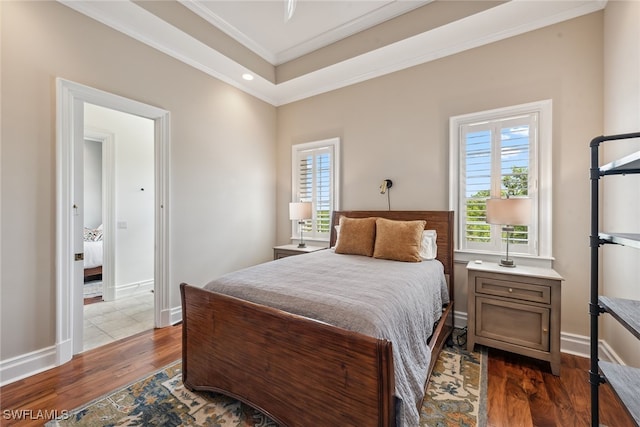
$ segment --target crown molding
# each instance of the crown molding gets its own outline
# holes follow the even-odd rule
[[[307,53],[311,52],[363,31],[371,27],[409,12],[430,3],[435,0],[413,0],[411,1],[395,1],[388,3],[369,13],[351,21],[330,31],[324,33],[290,48],[277,53],[275,65],[282,64],[302,56]]]
[[[291,80],[278,84],[276,105],[282,105],[368,80],[511,37],[603,9],[607,1],[541,1],[513,0],[504,4],[378,49]]]
[[[177,0],[184,6],[211,24],[243,45],[266,61],[273,65],[277,63],[277,55],[272,54],[270,51],[246,35],[241,31],[203,5],[201,0]]]
[[[154,48],[207,74],[273,105],[276,103],[276,88],[274,84],[257,75],[250,85],[242,79],[241,74],[253,71],[234,61],[132,2],[128,0],[119,1],[63,0],[58,1],[74,10]]]
[[[251,71],[130,1],[104,2],[65,0],[57,0],[63,4],[206,73],[249,94],[275,106],[283,105],[371,79],[550,25],[600,10],[606,6],[606,0],[535,1],[527,0],[514,0],[432,30],[357,56],[282,83],[275,84],[259,76],[250,82],[242,80],[241,73]]]
[[[434,1],[430,0],[395,1],[386,3],[366,14],[329,31],[323,33],[282,51],[273,53],[266,48],[202,4],[203,0],[177,0],[184,6],[240,43],[271,64],[276,66],[300,57],[307,53],[329,45],[342,39],[355,34],[387,20],[391,19]]]

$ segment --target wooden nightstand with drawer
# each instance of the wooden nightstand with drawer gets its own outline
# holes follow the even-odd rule
[[[552,269],[522,266],[510,268],[487,262],[477,263],[472,261],[468,263],[468,333],[467,348],[472,351],[476,343],[551,362],[551,370],[554,375],[560,375],[560,343],[561,287],[562,277]]]
[[[290,256],[298,255],[313,252],[327,248],[315,246],[307,246],[303,248],[299,248],[297,244],[289,244],[287,245],[276,246],[273,248],[274,252],[274,260]]]

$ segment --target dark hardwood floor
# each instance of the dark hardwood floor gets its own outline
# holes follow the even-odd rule
[[[181,357],[181,325],[145,332],[109,345],[82,353],[66,364],[0,388],[0,426],[41,426],[48,420],[42,419],[53,411],[70,410],[155,371]],[[488,426],[498,427],[590,426],[588,369],[589,363],[587,359],[566,354],[562,355],[561,377],[554,377],[546,363],[496,350],[490,350],[488,370]],[[601,423],[610,427],[626,427],[635,425],[608,387],[601,386]],[[18,414],[35,419],[17,421],[11,417]]]
[[[105,394],[128,384],[171,363],[181,357],[182,340],[181,325],[172,327],[143,332],[108,345],[84,352],[76,356],[69,362],[61,366],[18,381],[0,388],[0,426],[43,426],[48,420],[48,416],[53,411],[71,410]],[[24,420],[16,420],[15,416],[20,416]]]
[[[589,359],[562,353],[560,378],[552,374],[548,363],[498,350],[489,349],[487,408],[488,427],[527,426],[543,427],[560,426],[591,426],[590,401],[590,385],[588,379]],[[612,391],[609,385],[605,384],[600,387],[600,424],[609,427],[632,427],[636,425]]]

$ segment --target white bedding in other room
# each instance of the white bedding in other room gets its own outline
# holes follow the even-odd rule
[[[84,269],[91,268],[101,266],[103,262],[103,241],[102,240],[98,241],[84,241]]]

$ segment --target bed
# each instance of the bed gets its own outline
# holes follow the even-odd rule
[[[231,294],[228,290],[228,280],[236,280],[236,272],[207,284],[206,289],[181,283],[183,326],[183,382],[188,389],[216,391],[238,399],[262,411],[282,426],[378,426],[415,425],[415,416],[421,404],[424,388],[440,351],[453,327],[453,211],[338,211],[333,213],[332,224],[338,224],[340,218],[383,218],[399,221],[426,220],[424,228],[437,231],[437,260],[420,263],[405,263],[383,260],[378,261],[406,265],[439,266],[449,302],[436,308],[440,317],[424,336],[416,352],[428,354],[422,361],[419,387],[422,392],[408,398],[403,394],[405,371],[415,370],[399,350],[407,346],[404,342],[379,336],[379,326],[386,330],[386,321],[369,329],[369,320],[350,320],[345,310],[351,303],[338,307],[325,303],[310,303],[302,299],[299,305],[306,308],[298,312],[326,305],[330,312],[343,313],[337,318],[364,325],[356,328],[342,327],[341,321],[314,318],[277,307],[278,303],[267,305],[251,301],[253,297]],[[285,258],[248,269],[250,278],[260,288],[262,279],[272,275],[270,270],[279,266],[288,268],[287,276],[292,276],[301,286],[310,281],[309,272],[303,264],[355,257],[363,263],[375,262],[362,256],[334,254],[334,248],[312,254]],[[335,288],[345,288],[347,266],[333,284]],[[335,246],[337,235],[336,227],[331,227],[331,247]],[[404,279],[394,279],[388,288],[399,286]],[[391,308],[392,315],[405,316],[402,311]],[[262,294],[269,300],[270,288],[263,288]],[[296,266],[300,266],[298,275],[290,273]],[[330,278],[333,268],[326,268],[326,276]],[[298,300],[300,295],[292,295],[289,299]]]
[[[103,241],[102,224],[98,228],[94,229],[85,227],[84,230],[83,242],[84,256],[84,277],[85,281],[102,275],[103,251]]]

